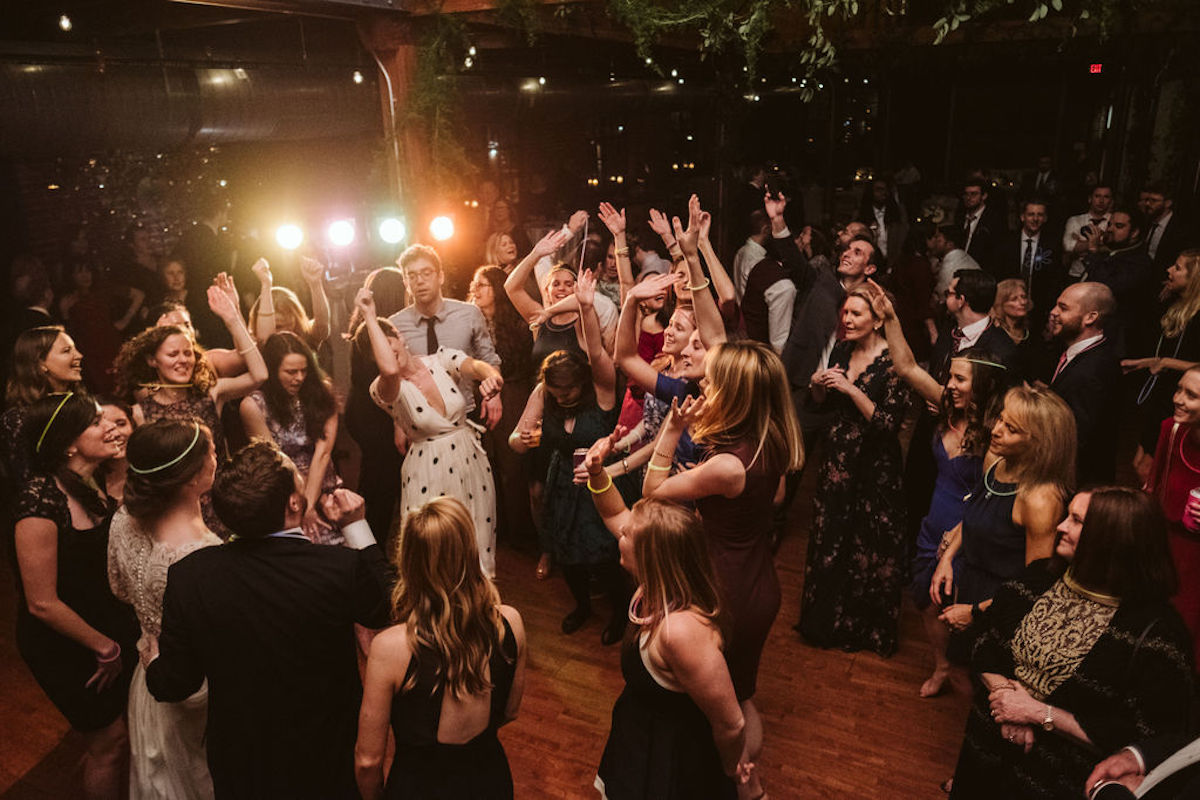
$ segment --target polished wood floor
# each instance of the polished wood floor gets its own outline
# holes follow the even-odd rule
[[[765,720],[765,749],[760,763],[773,798],[940,798],[939,783],[952,773],[966,714],[966,698],[950,694],[932,699],[920,699],[916,689],[927,675],[929,654],[917,614],[907,599],[903,610],[901,647],[893,658],[819,650],[801,643],[791,628],[798,612],[807,529],[811,513],[810,491],[802,491],[793,510],[793,523],[776,559],[783,587],[783,606],[764,654],[757,701]],[[611,707],[621,688],[617,648],[600,645],[601,615],[571,637],[560,634],[559,621],[570,605],[566,587],[557,576],[544,583],[534,580],[534,556],[501,546],[497,559],[503,597],[524,614],[530,641],[529,681],[519,719],[501,733],[512,766],[518,798],[594,798],[592,782],[608,730]],[[40,691],[14,649],[12,582],[4,579],[0,587],[0,791],[7,800],[46,800],[75,797],[79,742]]]

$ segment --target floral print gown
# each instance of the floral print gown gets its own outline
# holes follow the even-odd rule
[[[909,396],[885,349],[853,382],[876,404],[874,414],[868,421],[846,395],[830,389],[825,401],[836,410],[818,480],[813,526],[810,534],[799,631],[814,645],[854,651],[868,649],[886,657],[896,650],[901,593],[907,577],[908,554],[905,533],[905,500],[902,484],[903,465],[898,435]],[[848,368],[852,344],[840,341],[831,353],[829,365]]]

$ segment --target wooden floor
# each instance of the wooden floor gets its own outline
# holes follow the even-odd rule
[[[811,515],[811,487],[805,486],[793,509],[793,523],[776,559],[783,588],[783,606],[763,656],[757,699],[765,724],[765,747],[760,765],[773,798],[941,798],[938,784],[952,773],[964,725],[967,700],[954,695],[922,700],[916,690],[929,671],[929,653],[917,614],[908,599],[904,603],[900,651],[890,659],[816,649],[802,644],[791,628],[798,614],[807,528]],[[530,642],[529,679],[519,719],[500,733],[512,766],[518,798],[595,798],[592,784],[609,725],[611,707],[622,686],[616,647],[604,647],[598,642],[603,618],[600,614],[574,635],[562,635],[558,626],[571,601],[560,577],[542,583],[534,579],[535,557],[501,546],[497,557],[501,594],[524,615]],[[13,637],[13,582],[3,579],[0,592],[0,797],[13,800],[73,798],[80,743],[38,688],[16,652]],[[816,469],[808,471],[805,483],[810,484]]]

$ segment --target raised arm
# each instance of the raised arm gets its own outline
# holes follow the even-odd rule
[[[252,266],[252,271],[260,281],[260,291],[257,308],[254,317],[254,335],[258,342],[264,342],[276,331],[276,314],[273,304],[272,290],[273,286],[273,277],[267,260],[259,257]]]
[[[397,396],[400,388],[399,365],[386,335],[379,324],[372,292],[366,287],[361,287],[356,295],[355,302],[361,313],[368,332],[373,357],[379,372],[377,396],[392,402]]]
[[[689,211],[693,202],[699,214],[698,220],[699,226],[699,251],[704,261],[708,265],[710,278],[720,304],[735,302],[736,298],[734,283],[716,253],[709,238],[709,233],[711,225],[711,213],[700,210],[699,197],[693,194],[689,204]]]
[[[635,283],[630,257],[626,234],[626,216],[624,208],[618,212],[609,202],[602,202],[599,207],[599,215],[601,220],[613,235],[614,243],[614,251],[616,260],[619,284],[619,300],[623,305],[627,293]]]
[[[315,349],[327,340],[331,331],[331,310],[324,286],[325,265],[313,258],[305,257],[301,259],[301,269],[304,278],[309,287],[313,309],[313,319],[310,345]]]
[[[673,282],[673,277],[668,274],[650,276],[640,283],[636,284],[626,296],[618,322],[614,356],[617,364],[629,379],[647,391],[653,391],[657,382],[658,372],[638,354],[639,320],[639,302],[663,293]]]
[[[676,448],[683,431],[690,427],[704,407],[704,397],[688,397],[681,406],[673,399],[671,410],[662,425],[643,481],[643,496],[660,498],[680,502],[693,501],[703,497],[718,495],[731,498],[741,494],[745,486],[745,468],[737,457],[726,452],[706,459],[698,465],[669,477]]]
[[[260,386],[268,377],[267,367],[256,342],[251,337],[236,301],[237,294],[232,280],[227,273],[221,272],[208,289],[208,300],[210,308],[224,323],[232,338],[237,351],[245,360],[247,372],[238,376],[219,378],[213,391],[218,404],[230,399],[244,396]]]
[[[784,267],[789,277],[796,285],[800,295],[805,295],[815,279],[815,272],[804,253],[800,250],[787,226],[784,214],[787,203],[786,197],[781,193],[773,195],[768,192],[764,198],[764,206],[771,223],[771,236],[768,242],[768,250]]]
[[[582,329],[588,360],[591,367],[593,381],[598,404],[604,410],[611,409],[615,402],[615,388],[616,382],[615,371],[612,360],[604,346],[599,322],[594,305],[596,278],[593,271],[584,271],[577,277],[575,285],[575,295],[579,302],[580,312],[578,323]]]
[[[550,255],[559,249],[566,240],[566,235],[561,231],[552,231],[544,236],[518,264],[508,276],[503,286],[514,306],[528,322],[533,323],[543,306],[540,300],[532,298],[525,289],[525,285],[536,264],[542,257]]]
[[[682,250],[688,266],[693,308],[701,338],[707,348],[711,348],[725,341],[726,337],[724,323],[713,295],[708,289],[710,282],[705,276],[700,262],[698,247],[700,220],[698,202],[689,202],[689,218],[688,227],[684,229],[678,217],[671,219],[679,246]],[[692,195],[693,201],[697,197]]]
[[[928,403],[935,404],[940,403],[945,389],[927,372],[919,366],[904,336],[901,325],[890,299],[882,288],[872,280],[868,280],[868,287],[871,294],[871,303],[875,313],[884,320],[884,332],[895,371],[904,380]]]

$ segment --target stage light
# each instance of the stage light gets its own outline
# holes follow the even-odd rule
[[[284,224],[279,227],[276,232],[276,240],[279,246],[287,250],[294,250],[298,248],[304,239],[302,231],[297,225],[291,224]]]
[[[389,217],[382,220],[379,225],[379,235],[382,240],[389,244],[396,244],[400,242],[405,238],[406,232],[405,226],[399,218]]]
[[[476,47],[472,45],[472,46],[469,47],[468,51],[468,55],[472,57],[476,56],[477,52]]]
[[[452,237],[454,233],[454,223],[448,216],[437,216],[431,222],[429,228],[430,233],[436,241],[444,241]]]
[[[355,229],[353,221],[349,219],[342,219],[331,222],[328,228],[328,237],[331,243],[338,247],[344,247],[349,245],[354,241],[355,235]]]
[[[538,78],[538,83],[541,87],[546,85],[546,77],[542,76]]]
[[[72,30],[73,24],[71,20],[67,15],[64,14],[59,17],[58,25],[63,32],[68,32]]]
[[[364,77],[362,71],[355,69],[352,74],[352,79],[355,84],[362,84],[364,81]]]

